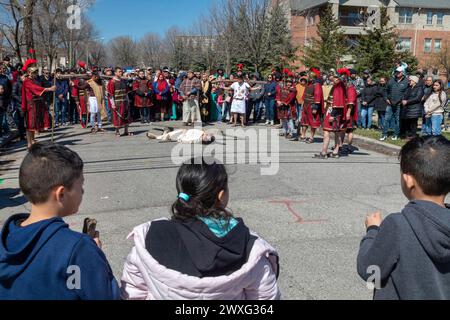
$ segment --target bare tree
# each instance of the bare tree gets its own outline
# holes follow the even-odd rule
[[[117,65],[124,66],[133,66],[137,65],[139,57],[137,46],[136,42],[132,38],[128,36],[123,36],[112,39],[110,42],[109,45],[113,63]]]
[[[95,41],[91,43],[89,51],[90,52],[89,57],[91,59],[88,59],[92,65],[98,66],[102,66],[106,65],[107,61],[107,49],[105,45],[103,43]]]
[[[19,60],[22,60],[22,48],[24,47],[30,53],[31,57],[35,58],[35,53],[29,50],[34,49],[33,24],[33,16],[37,0],[8,0],[10,1],[0,2],[0,10],[1,8],[0,16],[1,18],[0,23],[1,31],[6,41],[11,47]]]
[[[81,29],[68,29],[66,20],[62,21],[58,28],[58,33],[62,43],[62,47],[66,50],[66,54],[69,59],[69,66],[73,67],[78,59],[89,59],[85,56],[86,50],[86,45],[90,45],[86,41],[92,40],[98,37],[98,34],[93,24],[89,19],[84,12],[94,4],[95,0],[77,0],[76,3],[82,11],[81,18]],[[60,0],[61,4],[66,9],[75,2],[71,0]],[[64,17],[68,17],[67,13],[63,13]]]
[[[167,59],[165,58],[166,54],[166,49],[164,45],[163,39],[157,34],[153,33],[147,33],[139,42],[140,55],[142,62],[148,66],[151,66],[155,68],[160,68],[163,64],[167,63]]]

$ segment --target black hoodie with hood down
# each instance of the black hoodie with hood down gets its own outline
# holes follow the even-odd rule
[[[381,278],[381,289],[375,289],[374,300],[450,300],[450,205],[444,208],[434,203],[426,201],[411,201],[401,213],[388,216],[380,227],[369,227],[366,237],[362,240],[357,262],[358,273],[366,282],[373,274],[374,266],[379,267]]]

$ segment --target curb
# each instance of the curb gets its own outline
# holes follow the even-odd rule
[[[394,156],[398,157],[399,154],[402,148],[398,146],[379,141],[374,139],[354,134],[353,144],[356,146],[372,151],[390,156]]]
[[[399,154],[402,148],[398,146],[389,144],[378,140],[358,135],[354,133],[353,144],[354,145],[360,148],[390,156],[398,157]],[[316,132],[322,136],[323,136],[323,132],[322,128]]]

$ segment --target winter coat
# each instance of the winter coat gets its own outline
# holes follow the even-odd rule
[[[404,97],[405,93],[409,86],[408,81],[406,77],[405,76],[402,80],[398,81],[394,78],[389,81],[387,85],[387,94],[388,98],[390,101],[392,106],[397,106],[401,105],[401,103]]]
[[[374,106],[374,103],[377,97],[376,95],[377,89],[377,85],[373,84],[374,85],[367,86],[362,90],[361,99],[362,97],[362,102],[366,102],[367,103],[366,107],[370,106]]]
[[[423,108],[422,99],[424,94],[423,91],[423,87],[419,85],[415,85],[414,87],[408,87],[402,100],[406,100],[407,102],[406,106],[402,106],[402,119],[412,119],[422,117],[423,113]]]
[[[235,271],[230,274],[202,277],[187,274],[200,272],[204,274],[208,269],[212,272],[211,265],[224,268],[227,259],[236,259],[236,255],[240,256],[240,252],[225,249],[224,239],[213,240],[214,235],[206,236],[185,230],[183,226],[174,227],[172,222],[165,219],[161,219],[138,226],[128,237],[134,241],[134,246],[126,261],[121,282],[122,298],[132,300],[259,300],[281,299],[281,295],[277,285],[278,265],[278,257],[276,251],[266,242],[254,234],[250,235],[255,238],[251,250],[246,255],[244,263]],[[171,263],[192,271],[183,273],[167,267],[155,259],[150,253],[149,248],[152,244],[148,239],[149,229],[153,229],[152,225],[164,223],[174,229],[169,228],[167,234],[172,234],[172,245],[174,249],[166,250],[167,254],[162,253],[161,259],[165,259],[166,265]],[[172,255],[177,252],[181,255],[188,254],[190,258],[183,261],[194,259],[194,264],[187,262],[192,267],[180,266],[182,261],[172,261],[166,257]],[[234,246],[242,241],[242,237],[234,238]],[[178,234],[180,229],[184,230],[184,234]],[[216,255],[223,259],[214,259]],[[172,260],[177,260],[176,255]],[[186,238],[191,240],[186,242]]]
[[[251,91],[249,95],[249,99],[254,102],[258,102],[262,101],[263,98],[265,93],[265,89],[264,86],[260,85],[256,85],[254,86],[259,86],[262,88],[258,90]]]
[[[444,208],[434,203],[426,201],[411,201],[402,212],[388,216],[379,227],[375,226],[368,228],[367,234],[362,241],[357,260],[357,267],[359,275],[366,281],[378,270],[380,287],[376,289],[373,297],[377,300],[433,300],[437,299],[450,300],[450,207]]]
[[[376,111],[382,112],[386,111],[387,107],[387,89],[386,85],[382,86],[383,85],[377,85],[376,91],[375,96],[376,94],[376,98],[374,102],[374,106]]]
[[[443,114],[444,112],[444,108],[447,102],[447,97],[446,92],[442,91],[439,98],[439,93],[434,92],[430,95],[429,95],[424,104],[424,110],[425,114],[432,114],[436,115]]]

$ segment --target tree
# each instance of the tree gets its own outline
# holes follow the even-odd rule
[[[23,46],[31,58],[36,58],[35,52],[30,49],[34,49],[33,24],[33,20],[34,12],[37,0],[10,0],[4,3],[0,3],[1,12],[0,13],[1,20],[0,25],[2,34],[6,41],[11,47],[19,60],[22,60]]]
[[[268,42],[269,48],[268,52],[269,56],[268,58],[269,64],[278,67],[282,69],[291,65],[296,60],[296,49],[292,44],[291,34],[285,10],[279,0],[277,0],[271,8],[267,31],[268,33]]]
[[[89,61],[91,65],[98,66],[102,66],[106,65],[107,61],[107,49],[105,45],[103,43],[95,41],[91,43],[89,50],[90,54],[89,57]]]
[[[135,42],[131,37],[127,36],[121,36],[115,38],[110,41],[109,45],[113,63],[120,66],[136,66],[138,62],[139,57],[138,55],[137,46]]]
[[[397,61],[402,61],[408,64],[410,70],[415,70],[417,66],[417,59],[408,51],[398,50],[397,46],[399,37],[394,28],[389,26],[389,19],[386,7],[380,7],[380,25],[373,28],[365,28],[366,34],[361,36],[358,43],[355,48],[353,55],[356,65],[356,69],[360,71],[369,70],[375,77],[390,76],[394,66]]]
[[[301,59],[302,63],[310,67],[318,67],[324,70],[328,70],[339,67],[338,63],[347,52],[346,36],[340,28],[339,22],[333,13],[331,5],[327,5],[321,15],[321,19],[318,25],[318,38],[312,39],[309,45],[304,46],[303,51],[303,56]]]
[[[140,52],[141,59],[146,66],[151,66],[157,68],[163,67],[161,66],[167,63],[166,58],[165,60],[166,51],[163,44],[163,41],[159,35],[154,33],[147,33],[139,42],[139,46],[141,53]]]
[[[429,66],[433,67],[438,74],[447,78],[449,77],[450,67],[450,43],[447,39],[442,45],[441,50],[437,53],[433,54],[432,58],[431,59],[431,65]]]

